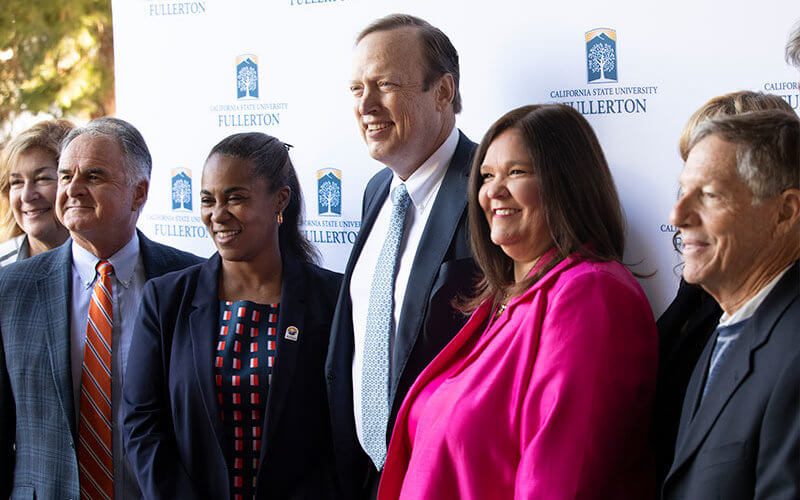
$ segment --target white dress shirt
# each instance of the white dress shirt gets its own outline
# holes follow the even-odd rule
[[[784,268],[781,272],[746,303],[731,315],[724,312],[719,320],[718,327],[722,327],[741,322],[752,317],[769,294],[775,287],[781,279],[791,267],[793,263]]]
[[[395,282],[392,332],[396,331],[415,256],[433,205],[445,174],[458,144],[459,136],[457,128],[453,127],[447,139],[405,182],[394,174],[389,191],[404,182],[411,200],[411,204],[407,212],[403,237],[399,249]],[[360,443],[364,447],[361,417],[361,383],[365,334],[370,292],[377,261],[389,228],[390,218],[393,206],[391,196],[387,196],[380,210],[356,263],[351,277],[349,293],[351,298],[355,348],[352,368],[354,412],[356,432]]]
[[[113,303],[112,348],[112,451],[114,466],[114,481],[115,497],[124,498],[124,461],[121,418],[121,392],[133,330],[145,280],[144,266],[141,258],[138,234],[134,233],[133,238],[122,248],[108,259],[115,271],[111,275]],[[71,341],[71,369],[72,373],[76,428],[80,417],[80,386],[89,307],[97,274],[96,266],[100,259],[73,241],[72,246]]]
[[[26,259],[29,257],[29,245],[27,235],[24,233],[0,243],[0,266],[5,266],[12,263]]]

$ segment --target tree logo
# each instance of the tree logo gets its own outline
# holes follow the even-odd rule
[[[237,57],[236,62],[236,85],[237,99],[242,100],[250,100],[259,98],[259,85],[257,57],[254,55],[244,54]]]
[[[171,169],[171,182],[172,204],[172,211],[192,212],[192,187],[191,170],[184,168]]]
[[[613,83],[618,81],[617,73],[618,67],[618,61],[616,49],[616,31],[608,28],[597,28],[586,32],[586,52],[588,83]]]
[[[318,214],[321,216],[341,216],[341,203],[342,199],[341,186],[341,171],[333,168],[325,168],[317,171],[318,184],[317,188],[318,202]]]

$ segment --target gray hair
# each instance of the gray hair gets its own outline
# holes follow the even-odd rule
[[[785,50],[785,58],[787,62],[799,70],[800,70],[800,20],[797,20],[789,35]]]
[[[149,180],[152,167],[152,161],[150,153],[144,139],[138,130],[131,124],[121,119],[110,117],[102,117],[90,121],[86,126],[73,129],[65,138],[61,147],[62,151],[76,138],[81,135],[86,134],[92,137],[105,137],[115,140],[120,144],[124,155],[123,162],[127,184],[133,185],[145,180]]]
[[[775,197],[787,189],[800,189],[800,118],[793,112],[775,109],[771,109],[709,119],[697,126],[691,137],[689,150],[707,136],[717,135],[722,139],[736,145],[737,170],[740,177],[752,192],[757,203]]]

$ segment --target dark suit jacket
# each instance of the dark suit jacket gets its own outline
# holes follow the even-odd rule
[[[690,380],[683,406],[674,460],[662,488],[662,496],[666,499],[800,499],[800,264],[796,261],[749,320],[738,338],[732,345],[704,399],[700,402],[705,376],[715,341],[713,337],[708,342]]]
[[[206,262],[149,282],[146,287],[130,354],[123,393],[125,442],[129,459],[146,499],[196,498],[229,499],[228,448],[222,444],[224,433],[218,410],[213,370],[219,324],[218,281],[222,263],[218,253]],[[284,255],[277,356],[265,412],[258,483],[258,498],[324,499],[333,497],[332,457],[329,422],[323,370],[331,322],[342,276]],[[296,326],[300,333],[296,341],[286,339],[283,334],[289,326]]]
[[[706,344],[717,326],[722,310],[713,298],[699,286],[690,284],[681,279],[676,297],[657,321],[659,337],[659,371],[653,430],[656,444],[657,468],[659,485],[663,480],[673,459],[682,406],[689,380]]]
[[[0,333],[2,337],[0,348],[0,497],[79,499],[78,466],[76,448],[77,439],[70,354],[71,273],[72,263],[71,239],[60,247],[26,260],[12,264],[0,270]],[[147,279],[200,262],[200,257],[151,241],[139,233],[141,255]],[[125,489],[139,490],[132,476],[127,475]]]
[[[392,353],[390,381],[390,399],[392,406],[387,433],[388,441],[398,409],[409,388],[422,370],[462,327],[467,317],[452,309],[451,302],[456,295],[469,293],[473,287],[476,270],[470,249],[467,222],[467,184],[471,162],[476,146],[461,132],[459,141],[435,201],[415,257],[396,331]],[[333,323],[326,367],[328,392],[339,481],[346,498],[356,498],[363,494],[364,482],[373,467],[357,439],[353,412],[352,369],[354,343],[350,294],[350,279],[361,251],[388,193],[393,173],[387,167],[369,181],[364,194],[362,224],[347,265]]]

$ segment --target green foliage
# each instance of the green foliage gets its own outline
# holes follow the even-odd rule
[[[113,37],[111,23],[111,0],[4,0],[0,13],[0,123],[5,123],[24,111],[49,113],[57,117],[72,117],[89,118],[113,113],[114,104],[113,59]]]

